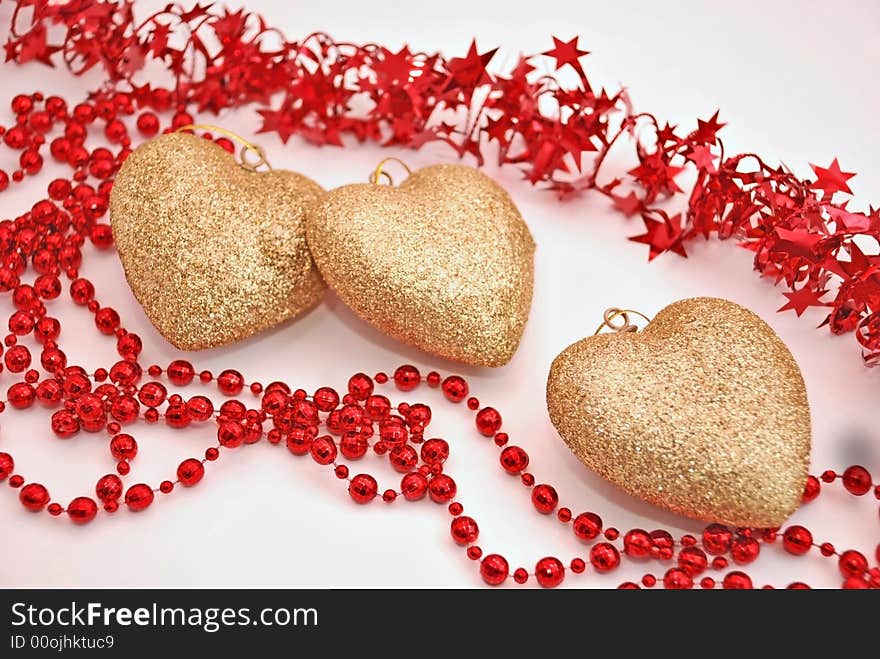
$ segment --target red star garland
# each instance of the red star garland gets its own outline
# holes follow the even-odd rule
[[[255,106],[263,121],[261,132],[274,132],[285,142],[295,134],[317,144],[344,145],[346,137],[414,148],[436,140],[481,164],[491,152],[502,165],[518,166],[526,179],[567,198],[592,189],[606,196],[626,216],[640,215],[646,231],[631,240],[648,245],[650,259],[669,250],[685,257],[687,243],[698,237],[732,238],[755,253],[755,270],[788,288],[784,309],[802,313],[811,306],[828,307],[825,324],[835,333],[854,331],[869,365],[880,365],[880,211],[852,212],[836,196],[852,194],[848,182],[855,174],[843,171],[836,159],[826,168],[813,165],[816,180],[801,179],[783,167],[771,167],[755,154],[726,155],[717,134],[724,126],[717,111],[688,134],[645,113],[635,113],[625,92],[594,91],[581,64],[587,53],[576,38],[566,41],[554,37],[554,47],[539,55],[522,55],[512,71],[493,73],[488,69],[496,50],[481,51],[474,42],[465,56],[446,59],[443,55],[337,42],[322,33],[291,42],[257,14],[197,4],[188,9],[173,4],[138,23],[131,0],[109,2],[17,0],[13,14],[11,34],[5,46],[6,62],[55,64],[60,60],[75,76],[98,66],[105,71],[106,85],[89,95],[94,101],[120,91],[131,93],[138,108],[166,112],[176,109],[171,125],[190,123],[189,110],[208,113],[245,105]],[[624,176],[604,180],[606,155],[619,142],[634,146],[636,165]],[[536,75],[534,60],[549,56],[558,70],[570,67],[578,74],[578,84],[565,86],[555,75]],[[161,64],[173,78],[167,87],[142,83],[142,69],[150,62]],[[696,169],[696,182],[687,192],[676,181],[687,167]],[[681,211],[670,215],[656,205],[678,197],[686,200]]]

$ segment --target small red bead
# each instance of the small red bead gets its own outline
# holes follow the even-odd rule
[[[444,395],[450,402],[459,403],[467,397],[469,389],[465,380],[461,376],[453,375],[447,377],[442,384],[442,388]]]
[[[435,371],[430,371],[426,377],[426,381],[429,387],[435,388],[439,386],[441,382],[441,377],[439,373]]]
[[[478,409],[480,404],[478,399],[474,397],[470,397],[467,401],[467,406],[469,410],[475,411]]]
[[[205,456],[206,460],[211,461],[216,461],[219,457],[219,450],[215,447],[211,447],[205,450]]]
[[[556,490],[551,486],[547,484],[542,484],[534,487],[531,497],[533,504],[537,511],[543,514],[549,514],[557,507],[559,498]]]
[[[827,470],[822,473],[820,477],[823,482],[827,483],[831,483],[837,478],[837,474],[832,470]]]
[[[561,561],[554,557],[546,557],[539,560],[536,565],[535,572],[535,576],[538,582],[542,587],[549,588],[557,587],[564,580],[565,570]]]
[[[792,525],[785,529],[783,536],[783,547],[789,553],[795,555],[802,555],[808,552],[812,546],[813,542],[813,537],[809,530],[802,526],[796,525]]]
[[[641,580],[642,585],[648,588],[653,588],[656,584],[657,580],[655,576],[651,574],[645,574]]]
[[[373,500],[377,495],[378,487],[376,480],[371,476],[367,474],[358,474],[352,478],[349,487],[349,493],[354,501],[359,504],[366,504]]]
[[[386,489],[382,496],[383,501],[387,503],[391,503],[395,501],[397,497],[397,493],[391,489]]]
[[[47,507],[47,512],[51,515],[55,517],[60,516],[64,511],[63,507],[60,504],[52,502]]]
[[[835,554],[835,549],[832,543],[828,542],[825,542],[820,545],[819,550],[822,556],[829,557]]]
[[[496,586],[501,584],[506,580],[509,573],[509,566],[507,560],[502,556],[498,554],[489,554],[482,559],[480,567],[480,574],[484,581],[489,585]]]
[[[8,485],[13,488],[20,488],[24,483],[24,479],[21,475],[14,474],[9,477]]]
[[[151,505],[154,499],[154,492],[147,484],[137,484],[130,487],[125,494],[125,502],[131,511],[136,512],[142,511]]]
[[[523,568],[518,568],[514,571],[513,576],[514,580],[516,583],[521,585],[526,583],[528,579],[528,572]]]
[[[866,494],[870,491],[872,486],[871,475],[864,467],[858,466],[850,466],[844,472],[842,478],[843,484],[847,491],[854,495],[859,496]]]
[[[570,509],[566,507],[561,507],[557,512],[557,519],[563,523],[567,523],[571,521],[572,517],[572,513]]]
[[[334,472],[337,478],[341,480],[348,478],[349,474],[349,470],[347,466],[343,465],[335,466]]]
[[[620,557],[618,550],[612,545],[606,542],[601,542],[596,544],[591,548],[590,555],[590,564],[599,572],[605,572],[613,570],[619,565]]]
[[[407,392],[416,388],[419,384],[421,380],[420,374],[417,368],[411,365],[404,365],[397,368],[393,376],[396,387],[401,391]]]

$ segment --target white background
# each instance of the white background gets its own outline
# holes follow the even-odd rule
[[[248,3],[295,38],[324,29],[339,39],[464,54],[473,35],[483,51],[501,45],[495,64],[513,63],[518,52],[540,52],[552,46],[550,36],[582,36],[581,46],[593,52],[584,64],[595,85],[629,86],[636,107],[688,128],[720,106],[727,152],[755,150],[771,162],[781,159],[805,176],[810,162],[825,166],[838,155],[844,170],[857,171],[855,210],[880,201],[880,135],[876,129],[879,8],[875,2],[582,2],[345,2],[329,3]],[[598,196],[564,204],[520,181],[516,172],[489,170],[514,196],[538,243],[534,308],[517,356],[498,371],[461,368],[397,344],[357,319],[334,296],[302,319],[232,347],[190,356],[198,368],[240,367],[249,381],[281,379],[310,390],[328,383],[342,388],[351,372],[390,371],[403,362],[468,376],[474,395],[500,409],[513,442],[529,450],[537,479],[555,484],[563,502],[575,511],[594,510],[622,530],[635,526],[697,532],[703,527],[622,495],[587,471],[560,442],[545,414],[544,389],[549,362],[564,347],[594,330],[606,306],[625,305],[652,314],[673,300],[696,295],[720,295],[750,307],[774,327],[792,349],[804,372],[814,413],[813,471],[861,462],[880,475],[877,401],[880,372],[863,368],[855,340],[814,329],[824,315],[815,309],[802,318],[774,312],[786,299],[752,271],[750,253],[731,244],[691,243],[689,260],[667,255],[648,265],[646,247],[625,240],[642,229],[640,222],[622,220]],[[160,498],[145,514],[118,513],[78,529],[66,520],[25,513],[12,490],[0,491],[0,584],[39,586],[480,586],[477,566],[449,539],[449,515],[434,503],[354,506],[341,482],[309,460],[261,443],[209,465],[206,479],[195,489]],[[533,513],[526,490],[497,467],[497,450],[472,430],[471,416],[440,401],[437,392],[420,388],[410,400],[437,403],[430,433],[450,439],[453,453],[448,465],[467,511],[480,522],[482,547],[530,569],[539,557],[556,554],[566,562],[586,552],[560,523]],[[21,474],[48,485],[55,501],[92,493],[96,477],[113,470],[105,435],[82,434],[67,443],[53,437],[45,414],[8,411],[0,420],[0,449],[13,453]],[[328,187],[364,180],[380,156],[399,155],[415,167],[450,158],[446,151],[394,152],[368,146],[316,149],[295,138],[285,147],[272,137],[260,136],[275,166],[301,170]],[[839,485],[792,520],[806,523],[821,540],[873,553],[879,536],[875,500],[845,495]],[[125,326],[143,336],[145,359],[164,364],[179,355],[154,332],[126,286],[115,253],[87,253],[83,273],[97,283],[99,300],[120,310]],[[181,458],[200,455],[213,441],[213,425],[185,433],[138,425],[133,428],[142,448],[128,482],[156,483],[172,475]],[[49,309],[63,320],[62,344],[71,361],[91,369],[115,360],[114,341],[98,336],[87,313],[61,301]],[[770,547],[749,570],[760,583],[783,585],[797,578],[818,586],[840,585],[835,564],[814,554],[795,560]],[[77,80],[36,65],[20,68],[2,67],[4,98],[35,87],[76,100],[97,78]],[[0,217],[24,212],[39,192],[36,182],[0,196]],[[609,586],[644,573],[641,568],[569,577],[565,586]],[[248,109],[211,120],[251,137],[260,124]],[[621,153],[608,170],[624,171],[633,164]],[[383,463],[381,488],[400,478]],[[137,3],[144,15],[163,1]],[[6,24],[12,6],[2,3],[0,17]],[[661,575],[664,568],[653,562],[645,567]]]

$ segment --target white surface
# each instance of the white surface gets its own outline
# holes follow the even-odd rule
[[[880,9],[875,2],[741,2],[730,5],[697,2],[521,3],[518,10],[510,2],[370,3],[336,1],[331,3],[248,3],[292,36],[325,29],[338,39],[399,45],[460,55],[476,35],[481,50],[502,46],[496,64],[513,61],[518,51],[539,52],[551,47],[550,36],[582,35],[581,46],[593,51],[584,64],[595,84],[629,85],[636,107],[685,127],[721,108],[727,151],[752,150],[808,175],[808,161],[825,166],[837,155],[845,170],[857,171],[855,209],[880,200],[880,136],[874,127],[880,93],[870,74],[877,68]],[[565,346],[594,330],[606,306],[626,305],[651,314],[675,299],[698,295],[720,295],[752,308],[780,333],[802,366],[813,408],[815,469],[841,468],[857,459],[880,474],[877,400],[880,372],[863,368],[853,336],[836,338],[814,328],[823,317],[820,309],[800,318],[775,312],[785,298],[751,270],[750,253],[730,243],[691,244],[689,260],[667,255],[648,265],[646,247],[625,240],[642,228],[610,212],[606,201],[594,196],[565,205],[519,181],[516,171],[491,172],[511,191],[538,242],[536,299],[520,350],[510,365],[498,370],[462,369],[390,341],[356,318],[334,297],[300,320],[230,348],[191,356],[197,368],[240,367],[250,382],[279,379],[310,390],[328,383],[342,388],[351,372],[391,371],[402,362],[467,375],[474,395],[500,409],[513,442],[529,450],[537,480],[553,483],[572,511],[593,510],[623,531],[634,526],[699,531],[703,526],[625,497],[583,468],[557,437],[545,413],[544,386],[549,363]],[[24,512],[12,491],[0,492],[0,585],[46,586],[479,586],[477,567],[449,538],[449,515],[434,503],[355,506],[338,480],[311,461],[263,443],[211,464],[202,485],[158,500],[147,513],[104,516],[86,528]],[[436,404],[430,433],[449,438],[453,450],[447,469],[459,483],[460,500],[481,525],[481,546],[531,570],[537,558],[553,554],[566,561],[585,552],[565,527],[532,511],[527,491],[497,467],[497,449],[477,436],[465,411],[454,409],[425,387],[410,398]],[[13,453],[21,474],[46,484],[58,502],[92,492],[97,477],[113,469],[105,435],[82,434],[67,443],[53,438],[46,416],[9,411],[2,416],[0,447]],[[261,135],[274,166],[302,170],[327,187],[364,179],[381,156],[399,155],[417,167],[451,157],[447,151],[395,152],[368,146],[316,149],[294,138],[287,146]],[[836,488],[792,519],[806,522],[818,540],[873,553],[878,538],[876,503],[870,496],[858,501]],[[99,300],[120,310],[125,326],[143,336],[145,361],[165,364],[178,354],[154,332],[126,287],[115,253],[87,253],[82,273],[97,283]],[[199,455],[212,442],[213,424],[191,432],[164,432],[141,423],[133,427],[142,448],[128,481],[156,483],[172,474],[180,459]],[[96,334],[88,314],[64,300],[49,307],[63,322],[62,346],[72,362],[93,368],[115,360],[114,343]],[[749,570],[761,583],[785,584],[798,578],[817,586],[840,585],[834,563],[814,554],[795,560],[770,547]],[[38,88],[76,99],[95,79],[76,80],[35,65],[2,68],[5,104],[15,91]],[[0,216],[13,216],[28,209],[38,190],[35,184],[1,196]],[[642,567],[605,575],[569,575],[566,586],[607,586],[642,574]],[[259,127],[254,111],[246,110],[211,120],[250,136]],[[400,478],[385,463],[380,470],[391,484]],[[611,165],[622,172],[633,165],[620,156]],[[138,2],[143,14],[165,2]],[[2,3],[0,16],[5,24],[12,6]],[[645,568],[662,575],[663,566],[650,562]],[[53,178],[50,166],[40,180]]]

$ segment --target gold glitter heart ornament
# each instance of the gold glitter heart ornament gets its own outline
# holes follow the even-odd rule
[[[517,349],[530,310],[533,288],[535,244],[528,228],[507,192],[490,178],[472,167],[443,164],[416,170],[400,185],[352,184],[330,191],[310,211],[307,222],[308,244],[324,278],[341,299],[361,317],[390,336],[444,358],[479,366],[501,366],[509,361]]]
[[[778,527],[799,506],[806,481],[810,450],[810,414],[804,383],[798,366],[782,340],[754,313],[729,301],[712,298],[696,298],[677,302],[665,308],[641,331],[595,335],[571,345],[553,361],[547,382],[547,404],[551,421],[574,454],[598,474],[634,496],[688,517],[742,527]]]
[[[237,163],[233,156],[209,140],[186,133],[170,133],[147,142],[132,152],[118,173],[110,197],[110,218],[117,248],[130,287],[156,329],[177,348],[191,350],[210,348],[241,340],[295,316],[317,304],[326,288],[309,253],[305,236],[304,210],[324,192],[319,185],[301,174],[282,170],[256,172]]]

